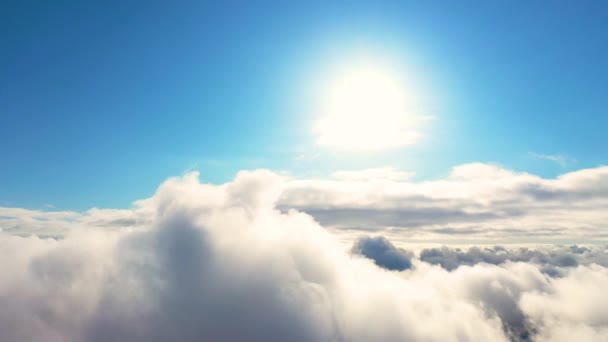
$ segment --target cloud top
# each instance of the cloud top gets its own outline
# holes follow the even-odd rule
[[[364,236],[358,239],[352,248],[352,253],[361,255],[374,261],[376,265],[389,270],[403,271],[412,267],[411,256],[404,250],[397,248],[387,239],[381,236],[373,237]]]
[[[548,259],[559,271],[559,276],[550,276],[532,259],[505,258],[505,262],[491,262],[503,253],[496,249],[481,258],[484,262],[461,262],[450,270],[413,257],[382,238],[360,239],[354,250],[374,260],[353,255],[326,229],[318,224],[312,216],[295,210],[279,211],[274,204],[285,192],[286,180],[267,171],[241,172],[233,182],[217,186],[201,184],[195,173],[165,181],[151,198],[138,202],[130,212],[94,210],[84,214],[64,213],[55,214],[54,223],[71,222],[61,239],[48,239],[32,236],[0,235],[0,340],[9,342],[18,341],[259,341],[278,340],[301,341],[550,341],[576,338],[600,342],[608,338],[608,313],[602,305],[603,291],[608,285],[608,270],[598,262],[581,262],[586,258],[592,259],[589,248],[573,247],[568,251],[577,261],[576,265]],[[20,219],[17,226],[28,231],[37,231],[39,223]],[[32,213],[13,210],[10,215],[23,218]],[[443,252],[440,258],[451,259],[451,253]]]

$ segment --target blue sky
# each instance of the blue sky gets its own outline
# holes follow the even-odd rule
[[[95,4],[76,1],[3,1],[0,9],[0,206],[41,208],[45,205],[80,210],[94,206],[125,207],[134,200],[150,195],[162,180],[190,169],[200,169],[202,181],[225,182],[241,169],[270,168],[303,177],[327,175],[336,170],[390,166],[416,173],[416,179],[430,179],[446,175],[452,166],[470,162],[494,162],[508,168],[551,177],[567,171],[606,164],[608,53],[608,5],[604,2],[485,2],[358,2],[347,5],[308,2],[299,5],[264,2],[129,2],[110,1]],[[424,109],[435,118],[426,124],[425,137],[414,145],[377,152],[343,152],[317,146],[311,130],[318,112],[312,104],[326,74],[361,57],[405,66],[412,76],[412,85],[428,98]],[[565,166],[534,154],[567,157]]]

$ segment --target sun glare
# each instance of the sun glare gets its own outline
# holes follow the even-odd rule
[[[414,102],[413,93],[409,91],[400,77],[389,69],[373,66],[358,66],[341,71],[330,83],[323,97],[321,108],[322,115],[315,127],[319,145],[341,149],[360,150],[374,150],[392,148],[411,144],[417,141],[421,135],[414,129],[421,117],[413,112]]]

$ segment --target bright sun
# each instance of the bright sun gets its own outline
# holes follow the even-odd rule
[[[323,97],[321,109],[322,115],[315,127],[315,132],[318,136],[317,143],[321,145],[340,149],[359,150],[374,150],[392,148],[412,144],[420,138],[421,134],[413,130],[421,117],[411,112],[415,101],[412,92],[407,89],[399,76],[387,69],[373,66],[357,66],[340,72],[330,84]]]

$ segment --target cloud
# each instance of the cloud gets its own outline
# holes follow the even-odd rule
[[[17,208],[12,208],[0,207],[0,228],[2,232],[17,235],[23,235],[25,236],[33,234],[39,236],[59,238],[73,230],[94,227],[102,227],[107,229],[118,228],[120,229],[131,228],[143,225],[149,220],[146,211],[137,207],[133,209],[104,209],[92,208],[83,213],[71,211],[42,211]]]
[[[465,301],[443,302],[434,298],[435,292],[418,288],[401,278],[384,272],[366,260],[353,259],[334,239],[308,215],[293,211],[283,215],[272,208],[280,189],[280,178],[268,172],[240,173],[233,182],[220,186],[200,185],[195,174],[169,180],[161,186],[153,197],[139,203],[139,209],[148,212],[149,222],[142,227],[119,230],[107,230],[92,226],[71,231],[59,240],[3,235],[1,239],[0,300],[3,309],[0,315],[0,332],[2,341],[168,341],[259,341],[278,340],[301,341],[371,341],[424,340],[445,341],[459,335],[461,340],[471,340],[478,337],[499,341],[504,339],[495,319],[488,318],[474,305]],[[461,321],[438,331],[437,323]],[[418,312],[413,308],[425,306],[425,311]]]
[[[569,172],[552,179],[543,178],[532,174],[512,171],[493,164],[473,163],[454,167],[449,175],[442,179],[418,182],[386,179],[380,182],[347,179],[321,180],[292,180],[287,182],[278,204],[284,210],[294,208],[312,215],[323,224],[343,230],[361,230],[390,232],[395,234],[406,233],[413,239],[421,240],[470,239],[499,241],[562,240],[587,242],[601,239],[608,241],[605,224],[608,220],[608,170],[606,166]]]
[[[93,210],[82,213],[63,212],[45,213],[6,209],[2,215],[18,220],[17,231],[38,231],[41,221],[68,225],[59,240],[0,233],[0,341],[270,341],[544,341],[574,338],[601,342],[608,338],[608,314],[601,298],[608,283],[608,270],[598,263],[582,263],[583,259],[604,260],[589,248],[579,246],[563,249],[577,258],[577,265],[558,265],[562,272],[559,278],[548,277],[537,264],[529,261],[509,261],[502,263],[472,263],[449,270],[411,257],[412,267],[394,273],[377,266],[375,262],[397,261],[404,267],[406,254],[383,238],[360,239],[356,249],[375,260],[353,256],[332,234],[309,215],[293,209],[281,211],[275,208],[290,181],[264,170],[240,173],[234,181],[218,186],[201,184],[196,173],[166,180],[152,197],[138,202],[129,211]],[[571,177],[567,184],[588,184],[594,177]],[[42,217],[42,221],[28,220],[28,216]]]
[[[576,161],[576,160],[565,155],[559,155],[541,154],[532,152],[531,151],[530,156],[537,159],[545,160],[553,162],[557,164],[561,167],[564,168],[577,162]]]
[[[352,247],[351,252],[355,254],[361,255],[374,261],[376,265],[389,270],[395,270],[400,271],[412,268],[411,255],[404,250],[397,248],[387,239],[381,236],[376,237],[362,237],[358,239]]]
[[[281,178],[269,171],[264,172],[270,178],[275,178],[271,197],[276,200],[270,204],[285,213],[292,209],[310,214],[322,225],[352,242],[362,235],[379,233],[390,238],[405,236],[414,241],[498,244],[511,243],[595,243],[608,242],[608,233],[605,228],[608,217],[608,167],[604,166],[565,173],[555,178],[543,178],[529,173],[517,172],[492,164],[473,163],[455,166],[449,175],[440,179],[417,182],[407,179],[407,173],[391,168],[368,169],[359,171],[339,171],[330,180]],[[71,230],[94,226],[109,229],[134,229],[150,225],[150,201],[157,200],[158,194],[154,198],[136,201],[131,209],[93,209],[83,212],[61,211],[38,211],[16,208],[0,208],[0,229],[6,233],[20,235],[36,234],[42,236],[60,237]],[[217,188],[209,185],[200,185],[210,192],[221,193]],[[248,200],[233,196],[235,201]],[[265,182],[260,187],[270,187]]]
[[[596,264],[608,268],[608,247],[604,246],[582,247],[574,245],[567,247],[563,246],[539,247],[532,249],[525,247],[509,249],[501,246],[487,247],[472,247],[465,250],[458,248],[452,248],[445,246],[438,248],[427,248],[420,251],[420,260],[431,264],[438,265],[447,270],[453,270],[465,265],[471,266],[482,263],[497,265],[513,262],[522,262],[535,264],[540,266],[542,271],[552,276],[561,276],[560,268],[569,268],[584,265]]]
[[[542,328],[536,341],[569,341],[573,340],[590,341],[600,341],[608,339],[608,309],[603,303],[605,297],[603,292],[608,284],[608,268],[593,265],[589,267],[580,267],[572,270],[567,276],[556,280],[552,282],[551,291],[533,292],[524,293],[519,303],[535,324]]]

